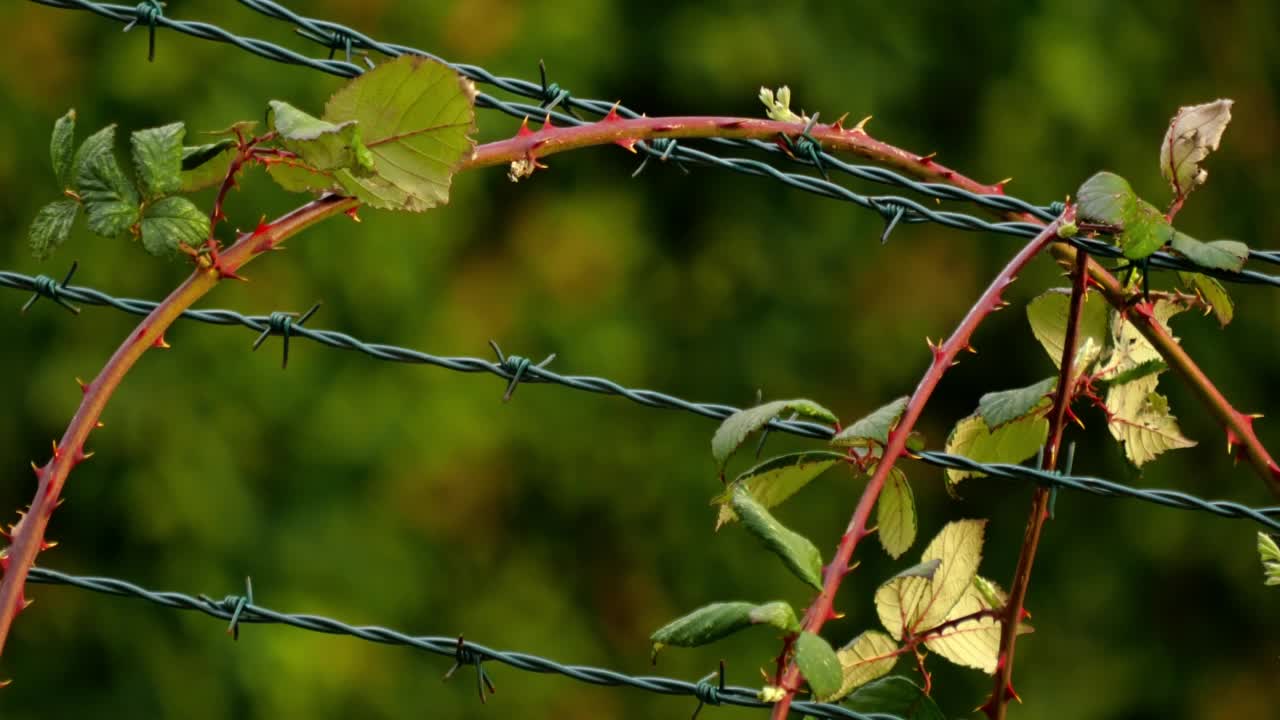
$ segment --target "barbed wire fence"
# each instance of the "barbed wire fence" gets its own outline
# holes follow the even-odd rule
[[[341,24],[300,15],[271,0],[238,0],[252,11],[294,26],[302,37],[329,50],[329,58],[313,57],[262,39],[239,35],[213,24],[167,18],[156,0],[129,6],[78,0],[29,0],[52,8],[85,10],[150,33],[149,54],[154,57],[157,28],[231,45],[268,60],[307,67],[339,77],[354,77],[366,69],[352,60],[361,53],[376,52],[390,57],[414,53],[444,62],[466,77],[538,104],[504,100],[482,92],[476,106],[520,118],[548,115],[561,124],[586,124],[575,110],[603,117],[616,103],[576,97],[556,84],[498,76],[479,66],[453,63],[417,48],[382,42]],[[899,224],[933,222],[950,228],[1028,237],[1042,229],[1034,222],[988,219],[956,211],[938,209],[902,195],[862,195],[830,180],[828,171],[917,193],[933,200],[970,203],[999,214],[1025,214],[1042,221],[1052,220],[1063,208],[1058,202],[1040,206],[1009,195],[975,193],[946,184],[920,182],[878,166],[852,164],[825,152],[814,142],[790,154],[765,141],[711,138],[700,143],[726,149],[747,149],[819,170],[822,176],[785,172],[762,160],[716,154],[694,144],[667,139],[636,143],[636,149],[646,155],[636,175],[653,159],[685,166],[713,167],[774,180],[788,186],[876,211],[886,220],[885,237]],[[228,621],[234,634],[242,623],[275,623],[320,633],[347,635],[372,642],[402,645],[453,658],[456,665],[474,665],[481,700],[493,686],[481,663],[492,661],[535,673],[557,673],[590,684],[631,687],[662,694],[691,696],[703,704],[769,707],[752,688],[719,686],[707,678],[695,683],[671,678],[632,676],[600,668],[567,665],[531,654],[500,651],[459,638],[413,636],[377,626],[352,626],[330,618],[284,613],[253,604],[252,593],[222,599],[148,590],[115,578],[73,576],[37,566],[28,575],[32,582],[69,586],[106,594],[138,598],[164,607],[196,611]],[[646,406],[680,410],[719,420],[739,410],[729,405],[694,402],[653,390],[630,388],[602,377],[563,375],[519,355],[505,355],[494,345],[497,359],[438,356],[405,347],[368,342],[337,331],[305,327],[306,316],[280,312],[252,317],[228,310],[208,309],[184,311],[184,318],[211,324],[243,326],[259,334],[254,349],[270,335],[282,336],[286,363],[290,337],[300,337],[334,348],[353,350],[383,361],[432,365],[457,372],[493,374],[507,381],[507,399],[520,383],[547,383],[583,391],[620,396]],[[1135,488],[1103,479],[1048,472],[1022,465],[977,462],[961,456],[925,450],[913,455],[924,463],[1109,497],[1126,497],[1160,505],[1252,521],[1273,532],[1280,532],[1280,507],[1251,507],[1228,501],[1207,500],[1178,491]],[[33,292],[24,309],[42,296],[78,313],[73,303],[111,307],[130,314],[144,315],[156,306],[155,302],[116,297],[90,287],[72,286],[49,277],[0,271],[0,287]],[[1280,287],[1280,277],[1250,269],[1237,272],[1209,270],[1162,251],[1151,256],[1150,267],[1208,274],[1228,282]],[[857,713],[835,703],[795,702],[793,708],[812,717],[894,720],[892,715]],[[807,438],[830,439],[833,429],[816,423],[774,419],[769,428]],[[1120,249],[1104,240],[1079,237],[1064,240],[1095,256],[1121,259]],[[1252,261],[1280,265],[1280,251],[1250,250]],[[637,111],[617,103],[617,112],[624,117],[641,117]]]

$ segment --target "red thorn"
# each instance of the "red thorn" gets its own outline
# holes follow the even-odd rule
[[[84,452],[82,448],[77,454],[76,461],[77,463],[85,461],[91,459],[96,454],[94,451]]]
[[[53,548],[58,545],[58,541],[48,540],[41,540],[40,551],[45,551]]]
[[[528,127],[528,118],[526,115],[522,121],[521,125],[517,132],[516,137],[518,138],[532,135],[534,134]]]
[[[77,383],[82,391],[82,393],[87,393],[89,390],[89,385],[84,382],[81,378],[77,377],[75,379]]]
[[[836,132],[844,132],[843,123],[848,116],[848,113],[846,112],[839,117],[835,122],[830,125],[831,129]]]
[[[1032,614],[1024,607],[1022,607],[1020,615],[1020,621],[1024,620],[1028,620],[1032,618]]]
[[[623,120],[616,111],[620,104],[620,101],[615,103],[606,116],[600,122],[619,122]]]
[[[343,212],[350,218],[357,223],[362,222],[357,213],[358,207],[353,207]]]
[[[1021,698],[1015,690],[1010,680],[1005,686],[1005,694],[1010,697],[1017,701],[1021,704],[1022,702]]]
[[[35,473],[38,478],[42,475],[42,471],[40,467],[38,467],[34,461],[31,461],[31,468]]]
[[[4,688],[13,683],[12,679],[6,679],[0,682],[0,689]]]
[[[252,236],[257,236],[267,232],[271,229],[271,225],[266,220],[266,216],[262,215],[255,228],[252,232]]]
[[[1084,429],[1085,427],[1084,423],[1074,411],[1068,405],[1065,409],[1065,412],[1069,419],[1075,422],[1080,428]]]
[[[105,427],[105,423],[99,420],[95,423],[95,427],[98,429],[104,428]]]
[[[937,155],[936,151],[927,155],[918,157],[917,162],[924,164],[929,164],[933,163],[933,158]]]
[[[60,453],[57,442],[56,440],[52,440],[52,449],[53,457],[56,461],[60,456]]]
[[[152,346],[155,348],[164,349],[170,349],[171,345],[167,343],[165,339],[163,333],[154,341]]]
[[[638,139],[632,138],[623,139],[614,141],[614,143],[634,154],[636,153],[635,146]]]
[[[740,120],[733,120],[719,123],[718,128],[729,130],[734,129],[738,129],[744,126],[744,121]]]
[[[550,112],[549,111],[546,115],[541,128],[540,128],[539,132],[547,131],[556,127],[552,123]]]

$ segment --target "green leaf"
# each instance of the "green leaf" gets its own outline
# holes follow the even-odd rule
[[[1134,213],[1125,219],[1123,232],[1117,237],[1124,256],[1131,260],[1140,260],[1149,256],[1171,241],[1175,232],[1169,222],[1160,210],[1146,201],[1139,199]]]
[[[874,681],[860,688],[845,701],[845,706],[852,711],[862,713],[882,713],[896,716],[904,720],[946,720],[945,716],[932,698],[927,695],[908,678],[900,676],[891,676]]]
[[[744,472],[712,500],[712,504],[720,504],[720,509],[716,526],[717,531],[723,525],[737,520],[737,516],[729,506],[734,492],[739,487],[744,487],[756,501],[766,508],[776,507],[835,464],[846,460],[844,455],[827,451],[808,451],[774,457]]]
[[[1263,532],[1258,532],[1258,539],[1257,546],[1264,571],[1264,583],[1269,586],[1280,585],[1280,548],[1273,537]]]
[[[198,246],[206,240],[210,233],[210,218],[187,199],[179,196],[173,196],[160,199],[146,208],[141,221],[141,239],[144,249],[154,256],[168,256],[178,252],[182,243],[192,246]]]
[[[1230,323],[1234,314],[1234,304],[1227,290],[1219,281],[1212,277],[1198,273],[1179,272],[1178,276],[1183,286],[1193,290],[1210,306],[1215,317],[1223,328]]]
[[[945,446],[945,452],[963,456],[982,463],[1019,463],[1035,455],[1044,444],[1048,436],[1049,423],[1046,417],[1030,417],[1003,425],[993,432],[982,417],[973,415],[959,421],[949,436]],[[946,469],[947,484],[952,487],[967,478],[981,476],[980,472]]]
[[[277,162],[273,162],[265,167],[272,179],[284,189],[291,192],[320,192],[335,189],[337,181],[333,172],[320,170],[294,159],[287,159]]]
[[[897,559],[913,544],[917,531],[917,517],[913,493],[904,472],[896,467],[892,467],[877,503],[877,535],[882,546],[892,558]]]
[[[1163,372],[1167,368],[1167,364],[1160,358],[1156,358],[1138,364],[1118,373],[1110,378],[1099,380],[1099,384],[1108,385],[1121,385]]]
[[[45,205],[38,212],[33,222],[28,235],[28,242],[34,256],[40,260],[48,259],[67,239],[79,210],[79,204],[71,199],[61,199]]]
[[[822,590],[822,560],[820,552],[813,543],[803,536],[783,526],[744,488],[738,488],[734,493],[731,506],[747,530],[761,540],[766,547],[780,557],[788,568],[798,577],[816,589]]]
[[[1207,180],[1207,171],[1200,166],[1211,151],[1218,149],[1221,137],[1231,119],[1230,111],[1233,101],[1228,99],[1220,99],[1213,102],[1180,108],[1173,118],[1161,144],[1160,159],[1161,172],[1177,196],[1184,197]]]
[[[896,425],[906,408],[909,398],[904,396],[882,407],[847,427],[832,439],[831,444],[840,447],[870,447],[877,443],[882,446],[888,443],[888,435]]]
[[[359,123],[364,144],[373,155],[373,175],[365,178],[344,169],[335,174],[344,189],[372,207],[420,212],[446,202],[453,172],[473,152],[474,104],[476,92],[472,83],[437,61],[414,55],[406,55],[382,64],[349,82],[332,96],[325,107],[324,120],[337,125],[353,120]]]
[[[1114,313],[1110,335],[1111,352],[1097,373],[1103,378],[1112,378],[1122,373],[1154,360],[1164,360],[1156,348],[1142,335],[1137,326],[1118,313]],[[1154,317],[1161,327],[1172,336],[1168,323],[1171,318],[1186,310],[1186,306],[1163,299],[1159,299],[1154,302],[1153,313]]]
[[[825,408],[808,399],[795,399],[774,401],[736,412],[724,420],[718,428],[712,440],[712,452],[718,466],[718,471],[722,474],[728,460],[751,433],[764,427],[774,418],[786,412],[808,417],[830,424],[836,424],[838,420],[835,415]]]
[[[994,430],[1008,423],[1020,420],[1052,405],[1052,395],[1057,385],[1058,377],[1051,377],[1029,386],[1015,389],[984,394],[979,400],[978,413],[986,422],[990,430]]]
[[[1175,417],[1170,413],[1167,399],[1154,391],[1158,380],[1158,376],[1150,375],[1138,380],[1108,388],[1105,404],[1109,414],[1108,427],[1113,437],[1124,444],[1125,454],[1134,465],[1139,467],[1168,450],[1196,446],[1196,442],[1185,437],[1177,425]]]
[[[320,171],[331,171],[349,168],[361,176],[373,170],[374,164],[372,156],[361,140],[361,129],[356,120],[348,120],[337,124],[316,118],[284,102],[274,100],[269,102],[268,126],[277,133],[281,143],[286,149],[298,155],[305,165]]]
[[[891,672],[898,659],[896,642],[885,633],[873,629],[862,633],[836,652],[842,667],[843,681],[839,690],[831,699],[836,700],[846,696],[855,689]]]
[[[1249,247],[1242,242],[1230,240],[1218,240],[1205,243],[1175,230],[1171,239],[1172,249],[1201,267],[1238,272],[1243,268],[1249,256]]]
[[[805,631],[800,633],[795,642],[795,662],[805,679],[816,701],[825,702],[835,697],[841,688],[843,681],[842,665],[835,652],[825,639],[811,632]]]
[[[1065,343],[1065,333],[1070,301],[1070,289],[1052,289],[1036,297],[1027,305],[1027,315],[1033,333],[1047,352],[1056,367],[1060,367]],[[1104,298],[1094,291],[1089,291],[1086,295],[1078,328],[1078,340],[1074,365],[1081,372],[1086,371],[1096,360],[1109,339],[1108,324],[1108,306]],[[1088,341],[1092,341],[1090,352],[1085,352]]]
[[[117,163],[113,150],[115,126],[110,125],[86,139],[77,152],[73,162],[75,187],[84,205],[90,230],[103,237],[116,237],[126,234],[139,218],[139,198],[131,182],[124,174]]]
[[[794,610],[785,601],[776,601],[760,605],[744,602],[727,602],[710,604],[692,612],[664,626],[651,635],[652,655],[655,659],[657,654],[664,646],[695,647],[713,642],[751,625],[767,624],[789,632],[798,631],[799,625]]]
[[[70,185],[74,145],[74,135],[76,116],[76,110],[72,109],[55,122],[50,145],[51,158],[59,189],[65,189]]]
[[[180,175],[181,191],[188,193],[216,185],[224,180],[236,151],[237,144],[235,140],[224,139],[214,143],[184,147],[182,153],[182,171]]]
[[[1104,171],[1096,173],[1083,183],[1077,191],[1078,213],[1082,219],[1113,225],[1123,225],[1135,213],[1138,199],[1127,180],[1116,174]]]
[[[183,156],[183,139],[185,135],[185,126],[179,122],[155,128],[136,131],[131,135],[133,161],[144,196],[148,200],[178,192],[181,188],[181,175]]]

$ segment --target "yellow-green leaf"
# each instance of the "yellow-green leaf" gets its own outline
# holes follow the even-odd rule
[[[1234,303],[1228,292],[1221,282],[1212,277],[1198,273],[1179,272],[1178,276],[1183,287],[1194,290],[1210,307],[1215,317],[1223,328],[1230,323],[1234,315]]]
[[[883,548],[892,558],[897,559],[913,544],[917,531],[917,517],[913,493],[904,472],[896,466],[891,469],[877,503],[877,536]]]
[[[1110,386],[1104,401],[1110,416],[1108,426],[1112,436],[1123,443],[1126,456],[1138,468],[1168,450],[1196,446],[1196,442],[1184,436],[1178,426],[1175,417],[1170,413],[1167,399],[1154,391],[1159,376],[1150,375],[1134,381]]]
[[[903,638],[905,629],[910,629],[916,626],[932,592],[932,579],[942,563],[939,559],[932,559],[918,564],[900,572],[881,585],[875,593],[874,600],[878,616],[882,624],[892,637],[899,640]]]
[[[1052,289],[1036,297],[1027,305],[1027,316],[1034,335],[1044,348],[1056,367],[1060,367],[1063,354],[1070,295],[1069,289]],[[1108,306],[1104,298],[1094,291],[1089,291],[1086,295],[1078,328],[1078,339],[1074,364],[1080,371],[1087,370],[1097,358],[1109,339],[1108,328]],[[1085,345],[1092,341],[1087,353]]]
[[[898,659],[898,645],[888,634],[874,630],[869,630],[860,634],[835,653],[842,667],[843,680],[840,689],[830,700],[837,700],[847,695],[855,689],[891,672]]]
[[[733,493],[738,487],[744,487],[765,509],[777,506],[835,464],[846,460],[844,455],[827,451],[809,451],[774,457],[742,473],[722,492],[712,499],[712,503],[720,506],[715,530],[726,524],[738,520],[730,505]]]
[[[941,634],[926,641],[925,646],[954,663],[992,674],[996,670],[1002,626],[1000,622],[990,616],[962,622],[947,629]],[[960,600],[942,622],[954,621],[984,610],[1002,607],[1004,603],[1003,592],[989,580],[975,577]],[[998,603],[993,601],[996,597],[1000,598]]]
[[[1280,548],[1273,537],[1263,532],[1258,532],[1258,539],[1257,546],[1263,567],[1265,585],[1280,585]]]
[[[1047,418],[1032,416],[1008,423],[992,431],[982,417],[973,415],[959,421],[948,438],[945,447],[947,453],[960,455],[982,463],[1019,463],[1035,455],[1044,444],[1048,436],[1049,423]],[[947,483],[953,486],[967,478],[983,475],[976,471],[946,469]]]

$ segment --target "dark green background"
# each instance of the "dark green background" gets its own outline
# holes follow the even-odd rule
[[[395,364],[295,341],[288,371],[280,371],[277,339],[251,355],[249,331],[181,323],[168,334],[174,349],[147,355],[116,394],[90,444],[99,456],[73,473],[50,534],[63,544],[40,559],[50,567],[216,597],[240,591],[248,574],[263,605],[436,635],[453,635],[573,662],[649,674],[647,634],[672,617],[716,599],[808,601],[805,589],[737,527],[713,536],[707,498],[718,489],[708,445],[714,421],[550,386],[525,386],[504,406],[499,379]],[[876,214],[726,171],[658,166],[631,180],[636,157],[605,148],[550,158],[551,170],[514,186],[499,168],[457,176],[451,205],[420,218],[365,211],[362,224],[333,220],[247,270],[252,282],[219,288],[205,303],[256,314],[326,304],[311,324],[441,354],[486,355],[488,338],[521,355],[559,354],[553,367],[709,401],[748,404],[756,397],[811,396],[850,420],[913,388],[929,359],[923,339],[947,334],[1021,240],[923,225],[904,226],[881,248]],[[1234,121],[1178,225],[1195,236],[1279,246],[1280,14],[1273,3],[1032,3],[946,4],[740,3],[662,8],[614,2],[324,2],[295,8],[501,73],[535,79],[540,57],[564,87],[659,114],[762,115],[757,88],[790,83],[797,109],[874,117],[871,133],[990,182],[1011,175],[1010,192],[1040,203],[1063,198],[1096,169],[1116,170],[1157,205],[1168,197],[1156,165],[1158,142],[1178,105],[1235,97]],[[1277,712],[1280,589],[1263,587],[1250,523],[1064,492],[1043,542],[1028,602],[1038,631],[1019,643],[1016,718],[1261,718]],[[469,675],[442,686],[445,658],[277,627],[249,626],[234,645],[218,622],[129,600],[40,586],[3,654],[0,715],[7,718],[687,717],[695,702],[492,668],[500,693],[481,707]],[[340,80],[162,31],[156,63],[145,62],[146,34],[88,15],[8,1],[0,11],[6,39],[0,53],[0,266],[57,276],[79,258],[77,281],[123,296],[161,298],[188,270],[78,230],[56,259],[40,265],[26,252],[26,230],[39,205],[57,196],[46,148],[52,120],[74,105],[81,135],[114,121],[125,131],[183,119],[194,132],[257,117],[272,97],[316,110]],[[80,398],[73,377],[91,377],[136,320],[102,308],[73,317],[46,301],[19,317],[22,295],[7,291],[3,324],[0,509],[18,509],[34,491],[28,460],[43,462]],[[1094,410],[1078,431],[1077,472],[1260,505],[1273,502],[1256,477],[1223,453],[1224,435],[1174,376],[1161,381],[1187,434],[1202,444],[1157,460],[1141,477],[1129,470]],[[1061,278],[1043,259],[1007,295],[1015,306],[987,320],[975,339],[979,351],[947,375],[921,424],[933,448],[986,391],[1031,383],[1053,370],[1026,327],[1022,304]],[[1238,320],[1226,330],[1191,314],[1174,321],[1187,348],[1240,409],[1280,416],[1276,289],[1238,288]],[[909,462],[925,540],[952,518],[990,517],[984,575],[1009,583],[1031,488],[1006,481],[969,480],[958,503],[945,497],[939,470]],[[732,684],[754,684],[778,648],[775,634],[757,628],[708,649],[667,651],[655,672],[696,679],[726,657]],[[830,554],[861,488],[834,472],[779,512]],[[870,542],[839,598],[847,617],[825,633],[837,644],[876,624],[872,588],[901,567]],[[167,11],[316,52],[284,27],[227,0],[172,0]],[[987,696],[989,678],[935,659],[937,698],[949,716],[962,717]],[[256,173],[230,201],[232,223],[245,228],[296,204]],[[482,140],[512,135],[516,120],[483,111]],[[1262,440],[1280,450],[1280,425],[1260,422]],[[763,717],[751,711],[711,708],[702,717]],[[769,450],[807,445],[775,434]]]

